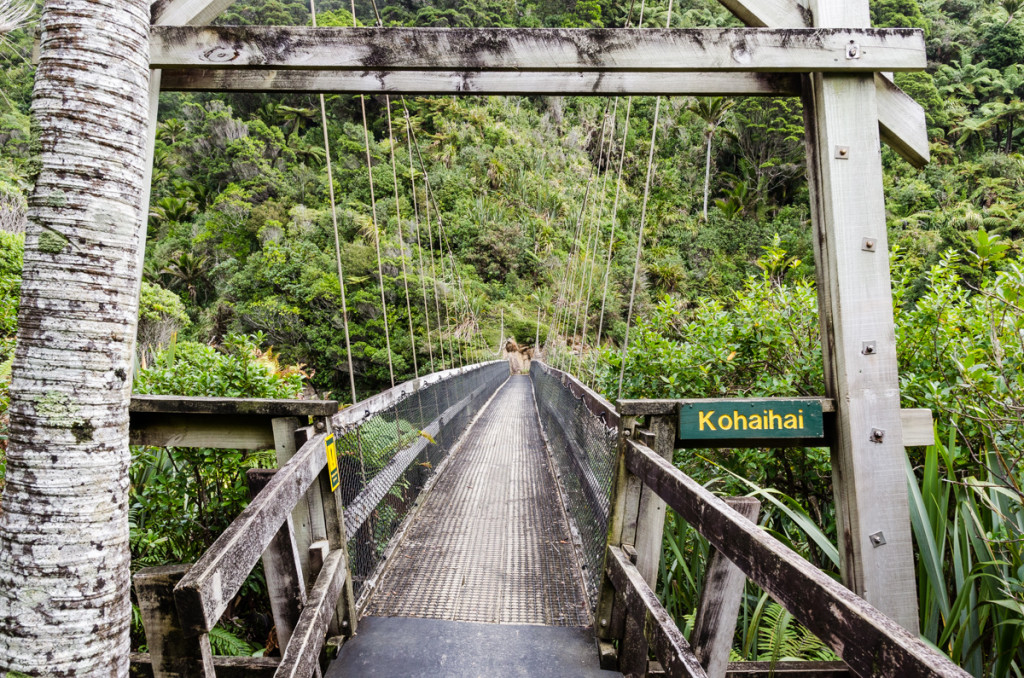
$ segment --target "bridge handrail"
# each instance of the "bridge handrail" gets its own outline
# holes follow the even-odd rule
[[[501,360],[494,360],[440,371],[407,381],[367,398],[341,410],[332,416],[332,425],[336,431],[345,431],[357,426],[369,417],[386,411],[402,400],[428,386],[436,384],[456,376],[479,370],[493,364],[506,362]]]
[[[326,465],[324,446],[326,434],[320,434],[307,441],[203,554],[175,587],[175,599],[180,621],[186,634],[206,633],[214,627],[275,535]]]
[[[175,587],[174,596],[182,628],[187,635],[207,633],[213,628],[279,530],[327,465],[325,446],[327,433],[321,433],[308,439],[289,461],[280,468],[269,482],[190,569]],[[338,431],[352,430],[374,415],[382,413],[424,388],[505,361],[489,361],[420,377],[363,400],[331,417],[332,428]],[[486,386],[481,386],[439,415],[424,431],[429,435],[437,436],[440,423],[478,399]],[[367,484],[352,503],[353,507],[368,504],[363,514],[373,510],[375,504],[368,499],[368,493],[378,493],[382,486],[385,494],[398,476],[390,481]],[[411,449],[421,450],[428,439],[421,437],[396,454],[409,463],[417,456],[404,453]],[[367,517],[361,514],[363,519],[348,526],[352,531],[344,530],[350,537]],[[330,579],[331,587],[345,584],[344,576],[340,583]],[[317,610],[316,615],[326,614],[325,610]],[[322,572],[327,572],[326,561]]]
[[[659,496],[718,550],[835,652],[860,676],[965,677],[970,676],[944,655],[935,650],[730,507],[724,502],[651,449],[637,441],[626,438],[624,448],[625,469]],[[621,550],[610,544],[607,569],[610,578],[623,582],[622,570],[634,567],[622,558]],[[662,653],[670,663],[682,661],[676,648],[664,646]],[[673,622],[662,619],[653,620],[660,626]],[[670,675],[697,675],[681,670]]]
[[[618,429],[620,416],[617,410],[608,400],[567,372],[558,369],[539,360],[534,360],[531,364],[560,380],[564,386],[570,390],[575,398],[584,402],[591,414],[602,420],[609,429]]]

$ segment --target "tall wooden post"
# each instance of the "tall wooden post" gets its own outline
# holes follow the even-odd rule
[[[804,108],[821,326],[827,396],[834,398],[837,409],[837,429],[832,451],[833,480],[836,497],[842,574],[845,585],[912,632],[919,628],[904,461],[904,453],[885,216],[875,84],[873,74],[813,74],[804,78]],[[815,27],[865,27],[871,25],[867,0],[832,2],[810,0]],[[851,41],[845,58],[860,59],[859,47]]]

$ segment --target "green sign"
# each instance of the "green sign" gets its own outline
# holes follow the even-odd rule
[[[822,403],[816,399],[780,399],[733,399],[688,401],[680,404],[679,427],[679,439],[684,440],[712,440],[814,438],[824,438]]]

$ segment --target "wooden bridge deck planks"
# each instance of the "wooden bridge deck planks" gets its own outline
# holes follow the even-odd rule
[[[368,601],[366,613],[373,616],[434,618],[460,621],[583,627],[591,621],[569,526],[561,505],[535,408],[530,377],[514,375],[500,390],[465,435],[464,441],[431,491]]]

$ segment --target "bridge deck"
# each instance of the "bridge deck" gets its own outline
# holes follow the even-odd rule
[[[527,376],[514,376],[504,384],[471,427],[416,515],[367,606],[368,617],[416,617],[471,622],[581,627],[590,623],[583,581],[536,412],[531,379]]]

